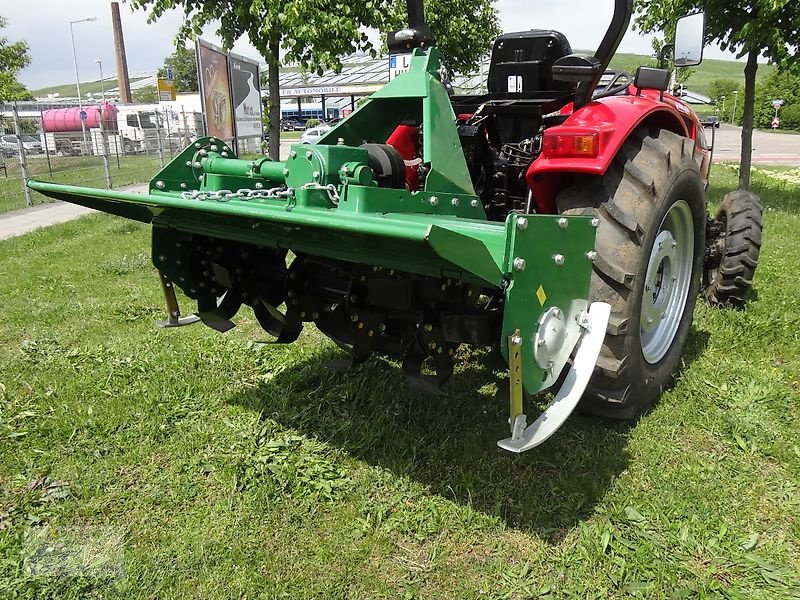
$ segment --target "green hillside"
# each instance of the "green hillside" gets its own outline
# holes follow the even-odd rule
[[[703,94],[707,94],[713,81],[719,79],[728,79],[740,82],[744,87],[744,63],[730,60],[706,59],[700,66],[693,68],[694,72],[687,83],[687,87],[696,92]],[[649,56],[624,53],[617,53],[611,63],[611,68],[635,73],[636,68],[641,65],[654,65],[656,60]],[[758,80],[769,74],[775,68],[771,65],[762,65],[758,69]]]
[[[63,96],[73,97],[76,96],[76,87],[74,82],[70,83],[53,86],[32,90],[32,94],[37,97],[43,97],[52,94],[59,94]],[[84,95],[90,92],[94,94],[100,95],[102,91],[102,87],[107,91],[118,87],[118,83],[116,78],[108,78],[103,81],[102,86],[100,80],[90,81],[81,81],[81,91]],[[132,84],[145,78],[130,78]]]

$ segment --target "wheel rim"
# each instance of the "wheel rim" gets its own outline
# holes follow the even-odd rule
[[[666,355],[674,340],[683,317],[691,284],[694,259],[694,220],[691,209],[687,202],[680,200],[673,204],[663,219],[650,254],[642,301],[640,328],[642,355],[649,364],[656,364]]]

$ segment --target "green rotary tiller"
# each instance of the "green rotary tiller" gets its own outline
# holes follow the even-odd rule
[[[410,71],[395,78],[314,145],[294,145],[287,161],[239,160],[225,142],[212,138],[199,139],[155,176],[146,195],[29,181],[30,188],[49,196],[152,225],[152,260],[160,274],[170,316],[161,326],[180,326],[200,321],[221,332],[233,327],[231,320],[243,303],[251,307],[261,326],[283,344],[294,341],[308,321],[350,353],[352,363],[364,361],[373,353],[402,358],[402,368],[414,389],[437,393],[453,371],[453,358],[459,344],[498,346],[510,369],[510,437],[497,443],[505,449],[521,453],[548,439],[576,407],[593,371],[605,334],[609,305],[588,302],[597,220],[589,217],[509,213],[504,222],[489,221],[483,203],[473,187],[447,89],[440,80],[440,63],[436,48],[413,49]],[[422,124],[419,189],[408,190],[406,160],[386,141],[407,122]],[[554,385],[558,379],[563,381],[550,406],[529,426],[523,407],[523,389],[532,395]],[[173,285],[198,304],[197,314],[185,318],[180,315]]]

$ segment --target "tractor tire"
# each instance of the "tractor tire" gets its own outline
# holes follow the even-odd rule
[[[706,211],[704,188],[693,141],[666,130],[639,129],[630,136],[604,176],[584,178],[558,195],[557,202],[560,214],[593,216],[597,220],[596,257],[591,278],[590,301],[608,302],[612,308],[606,338],[592,378],[580,406],[583,412],[607,418],[634,419],[651,407],[661,393],[671,382],[690,330],[704,262]]]
[[[709,267],[708,263],[704,272],[703,294],[710,306],[740,308],[744,306],[749,292],[752,287],[754,274],[757,267],[761,248],[763,223],[762,218],[763,208],[757,196],[747,191],[738,190],[727,194],[723,199],[714,219],[719,223],[720,235],[716,240],[708,240],[709,248],[719,263]]]

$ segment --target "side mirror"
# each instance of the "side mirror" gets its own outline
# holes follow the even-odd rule
[[[676,67],[686,67],[698,65],[702,62],[703,58],[705,26],[705,13],[699,12],[680,18],[677,22],[675,38],[674,59],[674,63]]]

